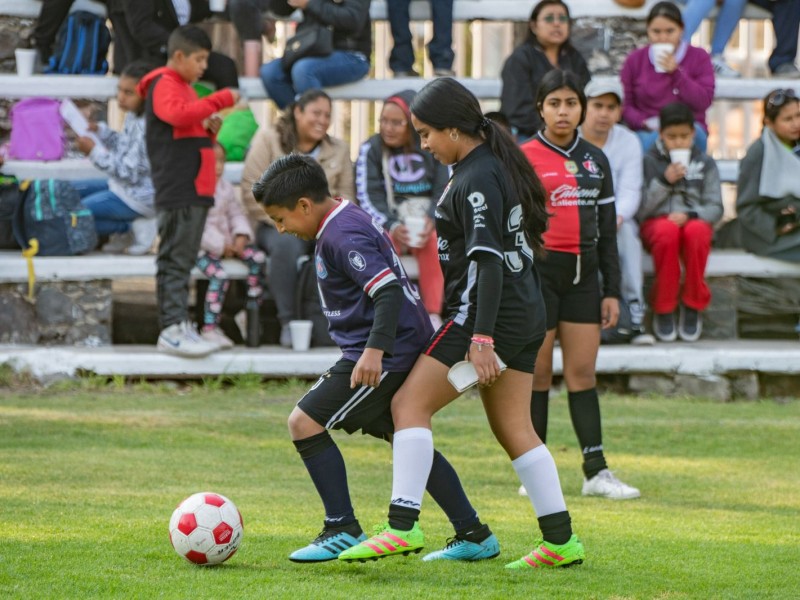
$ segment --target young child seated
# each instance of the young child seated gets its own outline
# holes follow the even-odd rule
[[[217,182],[214,197],[214,205],[209,209],[201,242],[201,249],[197,261],[197,268],[208,277],[209,283],[205,297],[201,338],[214,344],[220,349],[229,349],[233,347],[233,341],[225,335],[220,327],[222,309],[230,283],[221,262],[222,258],[239,258],[248,266],[249,272],[247,279],[248,297],[257,299],[260,304],[263,292],[261,282],[265,264],[265,253],[254,247],[254,233],[240,203],[237,199],[232,185],[222,178],[225,161],[225,152],[220,144],[214,143]]]
[[[705,269],[711,245],[714,225],[722,215],[721,187],[719,173],[715,162],[695,145],[694,117],[690,108],[681,102],[666,105],[660,112],[660,135],[656,143],[644,156],[644,185],[642,201],[637,217],[641,225],[640,233],[644,245],[653,257],[655,278],[652,288],[653,329],[656,337],[665,342],[675,341],[678,336],[684,341],[690,342],[698,340],[702,331],[702,312],[710,304],[711,293],[705,279]],[[680,303],[679,323],[676,332],[675,311]],[[684,279],[681,287],[681,262],[684,270]]]

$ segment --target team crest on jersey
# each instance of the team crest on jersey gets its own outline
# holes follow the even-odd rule
[[[582,163],[582,164],[585,169],[591,174],[595,174],[599,173],[599,168],[595,162],[590,158],[589,158]]]
[[[355,251],[350,251],[348,255],[348,259],[352,267],[358,271],[362,271],[366,268],[367,264],[365,259],[359,252]]]
[[[565,170],[571,174],[574,174],[578,173],[578,168],[577,164],[573,161],[569,160],[564,162]]]
[[[315,260],[315,266],[317,275],[319,279],[323,279],[327,278],[328,274],[327,270],[321,257],[317,256]]]

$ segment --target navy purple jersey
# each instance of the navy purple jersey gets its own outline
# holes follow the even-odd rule
[[[403,288],[404,298],[399,316],[393,353],[383,355],[383,369],[390,372],[409,371],[433,332],[429,318],[416,289],[409,280],[386,232],[360,208],[345,200],[330,212],[321,223],[316,237],[315,262],[319,292],[323,312],[328,319],[330,335],[343,352],[343,358],[355,361],[359,359],[365,348],[375,316],[373,298],[385,285],[398,284]]]
[[[500,305],[495,323],[494,337],[509,343],[527,343],[545,334],[545,316],[538,275],[533,266],[533,254],[523,230],[522,209],[518,198],[507,182],[505,168],[492,153],[487,144],[482,144],[474,149],[462,160],[453,167],[452,177],[437,204],[435,214],[439,248],[439,258],[445,281],[446,311],[459,324],[471,330],[474,324],[477,298],[477,270],[476,253],[486,252],[497,256],[503,262],[503,282]]]

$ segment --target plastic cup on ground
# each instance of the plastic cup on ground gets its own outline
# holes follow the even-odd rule
[[[15,49],[16,70],[18,75],[23,77],[32,76],[34,73],[35,65],[37,57],[37,50],[33,49]]]
[[[689,166],[691,157],[691,149],[674,149],[669,151],[671,163],[677,163],[683,165],[686,169]]]
[[[309,320],[294,320],[289,322],[289,326],[291,338],[292,348],[295,351],[307,351],[310,347],[313,322]]]
[[[426,221],[425,217],[413,216],[409,216],[404,219],[404,224],[407,229],[409,237],[409,241],[408,245],[411,247],[419,247],[422,245],[421,240],[426,225]]]
[[[675,49],[673,44],[667,43],[656,43],[652,45],[654,60],[654,68],[657,73],[664,73],[666,72],[660,65],[661,60],[667,55],[672,54]]]

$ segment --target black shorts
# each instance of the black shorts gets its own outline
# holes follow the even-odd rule
[[[350,434],[360,430],[365,434],[369,434],[382,439],[387,439],[394,429],[390,406],[392,398],[407,377],[408,372],[384,372],[379,387],[360,386],[354,389],[350,389],[350,379],[355,364],[352,360],[341,359],[320,377],[319,379],[299,401],[296,405],[316,422],[327,429],[342,429]]]
[[[591,252],[580,255],[580,265],[578,255],[562,252],[548,251],[545,258],[537,261],[537,268],[541,278],[542,292],[546,309],[547,329],[552,331],[560,321],[568,322],[597,324],[601,323],[601,303],[599,277],[599,266],[597,253]],[[579,274],[579,281],[574,281]]]
[[[423,351],[423,353],[450,367],[457,362],[464,360],[469,350],[472,332],[449,318],[435,333]],[[541,337],[530,342],[522,344],[505,343],[503,340],[495,339],[495,353],[512,369],[533,374],[537,353],[543,341]]]

